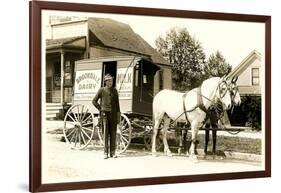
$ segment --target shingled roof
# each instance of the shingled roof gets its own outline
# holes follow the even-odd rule
[[[90,43],[96,44],[100,44],[104,46],[131,52],[137,53],[137,54],[150,56],[152,61],[157,64],[170,65],[157,51],[153,48],[140,36],[133,31],[131,27],[127,24],[116,21],[111,19],[105,18],[89,18],[88,21],[89,28],[91,35]]]

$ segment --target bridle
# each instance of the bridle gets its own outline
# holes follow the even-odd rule
[[[229,88],[227,83],[224,79],[222,82],[220,82],[217,88],[218,90],[219,88],[219,95],[220,101],[226,94],[228,90],[229,92]]]
[[[238,87],[236,83],[232,82],[227,86],[230,88],[228,88],[230,92],[231,96],[231,100],[234,101],[235,98],[238,91]]]

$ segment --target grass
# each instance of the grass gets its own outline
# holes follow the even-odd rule
[[[217,137],[216,150],[217,152],[221,152],[228,151],[244,153],[257,154],[261,154],[261,149],[262,145],[261,143],[261,139],[244,138],[240,137],[232,136],[226,136],[218,135]],[[179,145],[179,144],[178,140],[174,140],[176,139],[174,135],[170,135],[168,141],[169,146],[174,147],[172,148],[176,150]],[[198,137],[199,144],[197,146],[198,149],[204,149],[205,143],[205,135],[203,134],[199,134]],[[191,137],[191,136],[190,132],[187,137],[187,143],[185,149],[189,149]],[[137,138],[132,140],[132,143],[137,143],[142,145],[143,141],[141,138]],[[208,145],[208,152],[213,150],[212,149],[212,138],[210,134],[210,137]]]
[[[217,143],[216,148],[217,152],[230,151],[244,153],[257,154],[261,154],[261,148],[262,146],[261,139],[244,138],[235,136],[226,136],[218,135],[217,138]],[[179,143],[174,134],[170,134],[168,137],[168,142],[170,146],[177,147]],[[199,134],[198,137],[199,144],[197,146],[198,149],[204,149],[205,141],[205,135],[203,134]],[[136,138],[131,141],[131,143],[134,143],[143,145],[143,139],[141,138]],[[47,132],[50,134],[63,134],[62,129],[58,129],[56,130]],[[189,131],[187,138],[187,144],[186,149],[189,149],[191,135]],[[212,138],[210,134],[210,137],[208,147],[208,151],[212,151]],[[62,141],[63,139],[65,137],[62,137]]]
[[[216,149],[219,151],[229,151],[245,153],[257,154],[261,154],[261,148],[262,146],[261,141],[260,139],[244,138],[238,137],[232,136],[234,137],[224,136],[217,136],[217,142]],[[198,148],[204,148],[205,140],[205,136],[203,135],[199,135],[199,139],[200,143],[199,142]],[[208,149],[209,151],[212,150],[212,140],[211,137],[208,145]]]

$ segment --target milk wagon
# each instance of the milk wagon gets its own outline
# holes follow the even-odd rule
[[[100,87],[104,85],[103,78],[105,74],[111,74],[114,78],[114,84],[119,94],[121,117],[121,121],[117,128],[117,153],[123,153],[128,147],[132,138],[139,137],[143,137],[145,142],[149,143],[151,134],[152,124],[152,103],[155,90],[155,73],[161,69],[147,58],[138,56],[122,56],[118,57],[105,57],[81,60],[75,63],[75,80],[72,101],[72,105],[67,112],[64,119],[64,127],[63,131],[66,142],[74,149],[83,149],[93,141],[93,139],[98,139],[103,145],[103,129],[101,126],[100,113],[92,104],[92,100]]]

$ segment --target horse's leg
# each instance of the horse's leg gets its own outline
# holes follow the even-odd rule
[[[205,158],[207,155],[208,146],[209,140],[209,131],[210,133],[209,129],[206,128],[205,133],[205,143],[204,150]]]
[[[187,150],[186,146],[187,148],[187,137],[188,131],[187,130],[183,130],[183,143],[184,151],[185,151],[187,156],[189,156],[189,150]]]
[[[186,150],[186,146],[187,144],[186,143],[187,139],[187,135],[188,131],[187,130],[183,130],[183,144],[184,150]]]
[[[178,155],[180,155],[183,147],[183,131],[181,130],[176,130],[176,132],[178,136],[179,140]]]
[[[212,152],[213,154],[213,158],[216,154],[216,147],[217,135],[217,131],[214,129],[212,132],[213,146]]]
[[[191,130],[192,134],[191,132],[192,136],[191,141],[190,152],[189,150],[191,157],[192,158],[196,160],[197,160],[197,155],[195,153],[196,149],[197,137],[199,129],[199,127],[201,124],[201,123],[197,121],[193,121],[191,124]]]
[[[155,118],[155,122],[153,130],[152,139],[152,155],[155,156],[156,156],[156,139],[159,129],[160,124],[162,119],[162,116],[161,116],[157,118]]]
[[[166,155],[171,156],[172,156],[172,154],[169,148],[167,140],[167,134],[168,128],[170,124],[170,118],[166,115],[164,115],[163,120],[164,120],[163,133],[163,137],[164,151]]]

